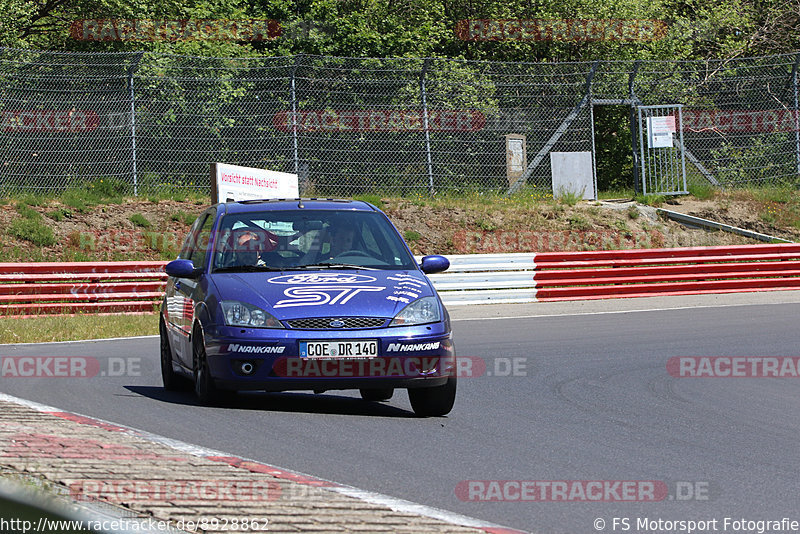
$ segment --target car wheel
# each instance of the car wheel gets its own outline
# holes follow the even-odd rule
[[[162,317],[159,322],[160,350],[160,356],[162,379],[164,389],[168,391],[178,391],[187,389],[188,381],[182,376],[175,372],[172,366],[172,355],[169,343],[168,336],[164,322]]]
[[[195,327],[192,337],[194,380],[194,387],[195,393],[199,401],[205,405],[215,405],[219,400],[219,394],[210,373],[203,338],[202,332],[199,327]]]
[[[440,386],[425,388],[409,388],[408,391],[410,403],[416,415],[423,417],[430,416],[441,416],[445,415],[451,411],[455,400],[457,380],[456,377],[450,377],[444,385]]]
[[[372,388],[368,389],[360,389],[361,398],[367,401],[384,401],[388,400],[392,398],[394,392],[394,388]]]

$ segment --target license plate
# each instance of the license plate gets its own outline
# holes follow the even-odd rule
[[[377,356],[378,352],[378,344],[377,340],[344,340],[340,341],[308,341],[300,342],[300,358],[372,358]]]

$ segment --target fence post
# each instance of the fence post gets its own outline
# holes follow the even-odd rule
[[[794,102],[795,132],[797,173],[800,175],[800,117],[798,117],[798,113],[799,109],[798,104],[798,67],[800,67],[800,52],[796,57],[792,73],[792,79]]]
[[[134,83],[134,73],[137,70],[143,56],[143,52],[139,52],[134,56],[135,60],[128,70],[128,77],[131,123],[131,137],[132,159],[132,165],[134,196],[138,196],[138,182],[137,159],[136,134],[135,98]]]
[[[291,83],[290,87],[291,95],[292,117],[293,156],[294,158],[294,173],[299,176],[299,153],[297,129],[297,110],[296,87],[296,73],[303,55],[296,56],[294,65],[291,72]]]
[[[421,97],[423,109],[423,123],[425,138],[426,148],[427,166],[429,186],[429,195],[433,196],[435,193],[433,180],[432,165],[430,138],[426,88],[425,79],[425,75],[430,63],[430,58],[424,60],[420,78]]]
[[[633,158],[633,172],[634,190],[637,195],[640,191],[639,182],[640,178],[639,171],[639,157],[637,149],[637,138],[639,126],[635,109],[635,104],[631,102],[629,116],[631,132],[631,146]],[[635,79],[641,64],[641,60],[636,60],[634,64],[633,69],[629,77],[629,97],[632,102],[637,101],[634,89]]]

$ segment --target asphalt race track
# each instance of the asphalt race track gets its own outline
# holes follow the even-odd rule
[[[724,532],[723,519],[800,519],[800,498],[797,491],[800,466],[800,380],[796,378],[680,378],[669,375],[666,362],[676,356],[798,356],[800,291],[766,295],[597,302],[593,304],[562,303],[480,308],[453,312],[458,357],[470,357],[475,374],[484,362],[488,373],[460,380],[455,410],[446,418],[414,418],[405,391],[398,391],[390,402],[381,404],[362,402],[356,392],[244,394],[226,408],[199,407],[190,393],[167,393],[161,389],[157,338],[76,343],[0,346],[0,356],[91,356],[100,361],[100,371],[94,378],[6,377],[0,379],[1,392],[343,483],[533,532],[566,533],[596,532],[596,519],[605,520],[604,532],[626,532],[619,518],[628,518],[631,532],[638,532],[636,520],[717,520],[716,532]],[[473,502],[455,488],[469,481],[656,481],[671,494],[659,502]],[[474,498],[490,496],[490,485],[475,486]],[[682,309],[644,310],[663,306]]]

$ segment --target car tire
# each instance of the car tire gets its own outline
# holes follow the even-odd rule
[[[457,385],[457,381],[456,377],[450,377],[445,384],[440,386],[423,388],[409,388],[408,393],[410,402],[415,414],[421,417],[436,416],[442,416],[448,414],[452,409],[455,400]]]
[[[394,392],[394,388],[370,388],[368,389],[360,389],[360,393],[363,400],[368,401],[380,402],[381,401],[386,401],[392,398]]]
[[[165,324],[162,317],[159,321],[160,353],[162,380],[164,389],[168,391],[182,391],[188,389],[189,381],[179,374],[175,372],[172,366],[172,355]]]
[[[213,379],[211,376],[206,354],[202,331],[199,327],[195,327],[192,336],[193,364],[194,376],[194,390],[197,397],[201,404],[206,405],[215,405],[220,401],[220,396]]]

